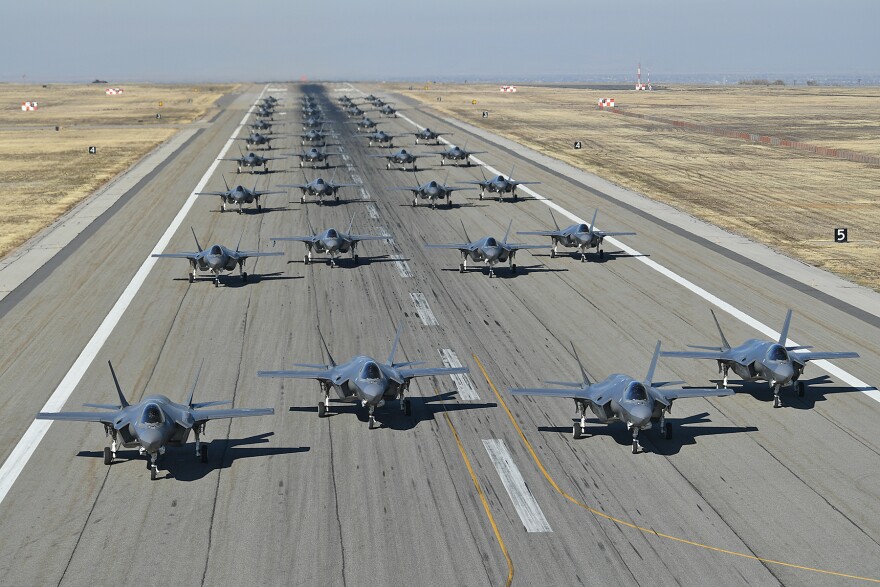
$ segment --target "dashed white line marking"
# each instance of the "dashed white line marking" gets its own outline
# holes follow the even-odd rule
[[[231,147],[257,103],[266,91],[265,87],[257,100],[244,116],[232,135],[191,193],[180,210],[103,321],[41,410],[45,412],[57,412],[62,408],[119,322],[158,259],[150,256],[154,253],[161,253],[167,246],[171,239],[198,198],[196,193],[203,190],[209,179],[219,165],[221,159]],[[0,469],[0,503],[4,499],[26,464],[51,426],[52,421],[44,420],[34,420],[10,454]]]
[[[379,219],[379,213],[375,205],[371,203],[367,205],[367,211],[369,215],[372,219],[377,220]]]
[[[423,293],[419,292],[412,292],[410,295],[417,312],[424,325],[429,326],[437,326],[439,323],[431,310]]]
[[[387,244],[393,245],[394,241],[392,236],[385,227],[380,226],[376,228],[377,235],[380,236],[386,237],[384,241]]]
[[[400,254],[392,254],[393,262],[398,272],[402,278],[410,278],[414,277],[414,275],[406,260],[404,260]]]
[[[605,237],[605,241],[627,253],[639,262],[676,282],[715,306],[758,331],[773,339],[778,339],[779,333],[746,313],[683,277],[675,273],[613,237]],[[861,392],[875,401],[880,402],[880,391],[841,368],[826,360],[811,361],[816,366]],[[586,220],[581,218],[546,198],[527,186],[519,186],[518,190],[525,192],[576,223],[586,224]],[[475,156],[471,156],[471,160],[484,167],[492,174],[503,175],[500,171],[489,165]],[[423,128],[405,115],[399,114],[400,118],[405,120],[421,131]],[[788,339],[786,345],[799,346],[797,342]],[[448,146],[452,143],[440,136],[440,141]]]
[[[450,376],[453,380],[457,388],[459,399],[470,401],[479,401],[480,399],[472,380],[468,374],[454,374]],[[454,351],[445,348],[439,350],[444,366],[452,368],[459,368],[463,366]]]
[[[499,439],[484,439],[483,444],[504,486],[507,491],[522,522],[528,532],[553,532],[540,507],[528,488],[520,472],[514,463],[504,441]]]

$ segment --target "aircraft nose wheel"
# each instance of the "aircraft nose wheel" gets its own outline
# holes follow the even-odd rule
[[[201,447],[200,458],[200,462],[203,463],[207,463],[208,461],[208,446],[206,445]]]
[[[664,436],[666,440],[670,440],[672,437],[672,427],[671,423],[667,422],[664,427]]]
[[[368,427],[371,431],[372,430],[376,427],[375,417],[371,415],[369,416]]]
[[[572,433],[573,439],[577,440],[581,439],[583,434],[583,430],[579,422],[574,422],[572,429]]]
[[[796,381],[794,386],[797,397],[804,397],[805,393],[805,386],[804,382],[800,381]]]
[[[318,405],[318,417],[323,419],[326,415],[326,406],[323,402],[319,402]]]
[[[112,453],[110,447],[105,447],[103,452],[104,462],[105,465],[111,465],[113,460]]]

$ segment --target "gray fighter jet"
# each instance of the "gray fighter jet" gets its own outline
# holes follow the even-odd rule
[[[309,130],[307,132],[300,135],[301,139],[301,144],[304,145],[308,142],[313,143],[320,143],[326,145],[326,139],[329,137],[335,137],[337,133],[323,131],[323,127]]]
[[[256,112],[256,117],[261,119],[265,119],[274,120],[274,108],[265,106],[261,106]]]
[[[430,200],[432,209],[436,209],[436,205],[437,200],[446,199],[448,207],[452,208],[451,196],[452,192],[460,190],[468,190],[473,188],[451,187],[440,183],[435,180],[432,180],[424,184],[411,187],[407,187],[389,188],[390,191],[409,191],[413,193],[412,207],[416,206],[419,198]],[[448,181],[448,173],[446,179]]]
[[[388,134],[381,130],[372,133],[360,134],[359,136],[367,137],[369,141],[369,146],[373,146],[374,142],[381,146],[386,143],[389,148],[394,148],[393,139],[408,135],[396,134]]]
[[[303,120],[302,124],[303,126],[303,130],[308,130],[312,128],[319,128],[326,124],[332,123],[331,121],[319,118],[314,116],[311,116]]]
[[[208,420],[268,415],[274,414],[274,408],[261,408],[217,409],[213,407],[233,403],[229,401],[214,401],[195,403],[193,397],[201,368],[184,404],[178,404],[163,395],[149,395],[139,402],[131,404],[126,400],[111,363],[108,361],[120,404],[84,404],[84,406],[106,410],[105,412],[70,412],[38,413],[36,419],[98,422],[104,425],[106,434],[112,438],[111,447],[105,447],[103,452],[105,465],[111,465],[120,446],[127,448],[138,448],[141,455],[148,455],[152,481],[157,477],[157,458],[166,451],[166,446],[181,446],[185,444],[191,431],[195,434],[195,454],[205,464],[208,460],[208,447],[201,445],[200,438]]]
[[[439,140],[442,135],[450,135],[454,133],[448,132],[433,132],[430,128],[426,127],[420,131],[413,133],[415,137],[415,143],[418,144],[420,140],[426,141],[434,141],[434,144],[439,144]]]
[[[287,124],[286,122],[271,122],[267,120],[257,120],[249,125],[250,129],[255,132],[264,131],[270,131],[272,127],[276,125],[281,126]]]
[[[378,123],[369,118],[365,116],[361,119],[356,121],[349,121],[345,124],[352,124],[356,125],[357,130],[360,131],[377,128]]]
[[[355,104],[352,104],[344,110],[349,117],[357,117],[364,116],[365,111]]]
[[[722,343],[720,347],[689,346],[699,351],[672,351],[662,352],[663,356],[670,356],[714,360],[718,362],[719,372],[723,374],[723,384],[726,388],[728,382],[728,371],[731,369],[745,381],[767,381],[773,389],[774,397],[774,408],[781,407],[780,388],[791,383],[797,397],[803,397],[805,390],[804,382],[798,380],[808,361],[822,359],[858,358],[859,354],[855,352],[799,352],[813,347],[803,346],[786,346],[788,332],[793,311],[789,308],[780,335],[779,340],[775,342],[757,339],[750,339],[736,347],[731,347],[722,331],[714,311],[710,310],[719,332]]]
[[[311,163],[313,168],[317,168],[317,163],[324,163],[324,168],[329,168],[329,158],[332,156],[337,156],[342,153],[334,152],[330,153],[322,151],[317,148],[313,147],[301,153],[291,153],[290,156],[297,157],[300,159],[299,166],[302,168],[306,162]]]
[[[487,153],[484,151],[466,151],[466,144],[464,148],[453,145],[450,148],[444,151],[433,153],[441,156],[441,166],[444,165],[446,160],[455,161],[465,161],[467,166],[471,166],[470,155]]]
[[[231,272],[238,266],[242,280],[246,284],[249,275],[244,271],[246,259],[254,257],[283,256],[282,252],[270,252],[240,251],[241,238],[235,250],[231,250],[217,243],[206,249],[202,249],[191,226],[192,232],[197,246],[198,252],[152,254],[151,257],[162,258],[183,258],[189,260],[190,265],[189,280],[190,284],[195,281],[197,270],[205,273],[210,272],[213,276],[215,287],[219,286],[220,274],[227,271]]]
[[[318,417],[324,417],[330,411],[330,393],[331,387],[336,391],[339,401],[349,403],[359,403],[368,410],[368,425],[370,430],[375,427],[374,411],[378,407],[384,406],[387,400],[398,400],[402,412],[409,417],[411,410],[410,401],[405,397],[412,379],[418,377],[451,375],[469,373],[468,367],[449,368],[445,367],[429,368],[413,368],[418,362],[394,363],[394,356],[397,348],[403,325],[398,328],[388,360],[383,363],[364,355],[357,356],[344,363],[337,365],[330,355],[330,365],[295,364],[307,370],[261,371],[257,372],[259,377],[314,379],[319,381],[323,400],[318,403]]]
[[[257,211],[261,211],[260,197],[265,195],[285,193],[284,191],[260,191],[256,189],[257,186],[256,181],[253,189],[249,189],[241,185],[237,185],[231,189],[223,176],[224,183],[227,189],[222,192],[200,192],[196,195],[208,195],[219,196],[221,199],[221,212],[225,212],[227,204],[238,206],[238,213],[241,214],[243,210],[243,204],[250,204],[255,202]]]
[[[417,154],[409,152],[405,149],[399,149],[401,150],[385,155],[370,155],[370,157],[377,158],[384,158],[388,160],[386,168],[390,170],[393,165],[401,165],[401,170],[405,170],[406,164],[411,164],[411,169],[416,172],[417,166],[416,162],[419,157],[423,156],[423,154]]]
[[[351,183],[334,184],[332,178],[328,181],[323,179],[321,176],[314,180],[305,184],[282,184],[277,187],[297,188],[301,190],[301,204],[304,204],[306,200],[306,194],[318,197],[317,203],[322,205],[324,196],[332,197],[339,202],[339,197],[337,193],[340,188],[361,186],[363,184]]]
[[[236,158],[222,158],[221,160],[237,161],[237,173],[241,173],[243,168],[251,168],[251,174],[255,173],[257,167],[263,167],[265,173],[269,173],[268,165],[268,161],[286,158],[284,157],[264,157],[251,152],[246,155],[241,152],[241,156]]]
[[[323,112],[321,108],[317,106],[308,105],[302,107],[302,116],[303,120],[307,120],[309,118],[313,118],[323,116]]]
[[[489,278],[494,277],[494,266],[498,263],[508,262],[512,273],[516,273],[515,255],[518,250],[525,249],[546,249],[551,247],[544,245],[533,245],[507,242],[512,222],[512,219],[502,241],[490,236],[475,241],[471,241],[462,222],[462,227],[466,238],[469,242],[456,244],[425,244],[426,248],[458,249],[461,254],[462,262],[459,267],[460,274],[467,270],[467,263],[468,257],[475,262],[484,262],[488,265]]]
[[[398,118],[398,112],[404,109],[399,109],[395,108],[389,104],[385,103],[378,111],[382,117],[383,116]]]
[[[276,237],[271,237],[274,246],[276,241],[294,241],[303,242],[307,249],[307,253],[304,257],[304,264],[309,265],[312,261],[312,251],[321,254],[329,254],[328,264],[332,267],[336,266],[339,255],[343,253],[350,253],[355,266],[360,261],[356,252],[358,243],[362,241],[383,240],[392,238],[388,236],[358,235],[351,233],[354,219],[353,215],[347,232],[343,232],[333,228],[329,228],[320,233],[316,232],[309,221],[310,236]]]
[[[272,149],[271,142],[272,140],[287,136],[293,136],[291,135],[264,135],[258,132],[251,132],[248,137],[244,137],[236,138],[235,140],[245,141],[247,146],[249,149],[259,145],[265,145],[270,150]]]
[[[481,189],[478,199],[482,200],[486,191],[499,194],[499,198],[503,200],[503,194],[510,193],[513,200],[517,200],[516,188],[520,185],[540,184],[542,182],[535,182],[517,181],[512,179],[513,167],[510,175],[506,177],[502,175],[495,176],[494,178],[488,179],[483,174],[483,181],[463,181],[463,183],[479,185]],[[483,173],[481,167],[481,174]]]
[[[556,229],[555,231],[534,231],[516,232],[520,235],[535,235],[550,236],[553,247],[551,251],[551,258],[558,254],[557,248],[560,244],[566,247],[577,247],[582,262],[586,261],[586,249],[595,248],[599,259],[603,259],[604,253],[600,248],[606,236],[628,236],[635,235],[635,232],[607,232],[594,229],[598,209],[596,209],[590,225],[582,224],[574,224],[564,229],[560,229],[551,210],[550,215]]]
[[[660,341],[658,341],[647,375],[641,382],[627,375],[615,373],[597,384],[591,382],[575,351],[582,378],[582,382],[546,382],[561,387],[547,388],[522,388],[508,390],[515,395],[523,395],[573,398],[581,420],[573,424],[573,439],[581,439],[587,424],[586,411],[589,407],[601,423],[624,422],[632,434],[632,454],[637,453],[641,448],[638,439],[639,431],[652,428],[652,421],[659,420],[660,431],[668,441],[672,436],[671,424],[665,421],[665,415],[670,412],[674,400],[681,398],[733,395],[734,390],[723,388],[672,388],[667,386],[677,382],[654,382],[653,378],[660,353]]]

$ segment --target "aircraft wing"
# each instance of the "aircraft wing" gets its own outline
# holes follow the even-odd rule
[[[203,195],[222,196],[227,196],[229,192],[197,192],[196,195]]]
[[[611,396],[605,397],[601,391],[594,390],[592,386],[585,386],[581,384],[577,387],[555,388],[527,388],[509,389],[509,392],[514,395],[520,395],[569,398],[583,400],[598,405],[603,405],[611,401]]]
[[[331,370],[326,368],[319,370],[301,370],[297,371],[291,370],[267,371],[258,371],[256,376],[263,378],[284,378],[307,379],[313,379],[321,381],[331,381]]]
[[[255,416],[270,415],[274,414],[274,408],[243,408],[231,409],[192,409],[192,415],[196,423],[217,419],[224,419]]]
[[[548,249],[553,247],[550,245],[536,245],[516,243],[508,243],[502,246],[506,248],[511,251],[534,249]]]
[[[472,247],[470,243],[460,243],[456,244],[425,244],[424,246],[427,248],[450,249],[455,249],[463,251],[469,251]]]
[[[260,195],[260,196],[264,195],[277,194],[288,193],[285,191],[278,190],[274,190],[272,191],[263,191],[255,192],[255,195]]]
[[[291,237],[274,237],[270,238],[273,242],[278,241],[296,241],[300,242],[309,243],[315,242],[316,238],[315,236],[293,236]]]
[[[200,253],[196,252],[189,253],[185,252],[179,253],[172,253],[152,254],[151,257],[162,258],[176,258],[197,259],[200,255]]]
[[[330,184],[333,188],[350,187],[356,187],[361,186],[364,184],[354,183],[345,183],[341,184]]]
[[[371,241],[380,240],[393,239],[393,236],[387,236],[365,235],[349,235],[348,237],[350,241],[354,242],[363,241]]]
[[[399,369],[400,376],[406,379],[421,377],[434,376],[449,375],[469,373],[469,368],[465,367],[437,367],[433,368]]]
[[[596,231],[602,236],[609,236],[613,237],[618,236],[633,236],[637,234],[636,232],[626,231],[621,232],[621,231],[614,232]]]
[[[487,186],[491,184],[491,180],[481,181],[474,180],[472,181],[460,181],[459,183],[469,184],[474,185]]]
[[[528,235],[551,236],[562,236],[562,230],[547,230],[545,231],[530,231],[516,232],[516,234],[521,235]]]
[[[107,412],[103,413],[97,412],[41,412],[37,414],[36,419],[45,420],[55,420],[78,421],[98,422],[109,425],[113,424],[116,418],[117,412]]]
[[[528,185],[541,184],[541,182],[531,181],[512,181],[508,182],[518,186],[519,185]]]
[[[284,187],[293,188],[306,189],[310,187],[309,184],[279,184],[278,187]]]
[[[726,388],[716,389],[718,388],[663,388],[651,387],[652,393],[658,395],[667,401],[683,398],[704,397],[716,397],[734,395],[734,390]]]
[[[726,355],[723,351],[716,351],[706,350],[704,351],[661,351],[660,356],[667,356],[685,358],[687,358],[721,360],[730,360],[730,357]]]
[[[812,360],[829,359],[854,358],[859,358],[860,355],[856,352],[793,352],[789,354],[792,359],[804,365],[808,361]]]
[[[269,252],[247,251],[238,251],[238,258],[263,257],[278,256],[282,256],[285,254],[279,251],[277,252]]]

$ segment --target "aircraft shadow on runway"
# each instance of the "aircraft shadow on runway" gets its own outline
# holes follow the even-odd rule
[[[383,407],[375,411],[375,417],[379,429],[385,428],[393,430],[408,430],[416,427],[421,422],[435,420],[438,413],[490,408],[498,407],[496,403],[479,403],[475,402],[459,403],[448,403],[457,398],[457,392],[450,391],[427,397],[408,395],[411,405],[411,413],[408,417],[398,408],[397,401],[390,401]],[[331,405],[331,411],[324,417],[334,417],[338,415],[349,417],[353,415],[366,427],[368,422],[368,411],[357,404],[348,404],[336,402]],[[316,414],[318,409],[313,406],[291,406],[288,411]]]
[[[355,269],[359,266],[368,266],[377,263],[385,263],[397,261],[388,255],[359,256],[358,263],[356,266],[350,257],[342,257],[338,258],[336,264],[338,268]],[[313,257],[310,264],[329,265],[329,258],[321,257]],[[292,259],[287,261],[287,264],[303,264],[303,259]]]
[[[414,209],[422,208],[435,211],[446,210],[452,210],[466,208],[486,207],[483,205],[478,205],[470,202],[466,203],[461,201],[461,199],[453,202],[451,206],[445,201],[437,204],[436,209],[432,209],[429,200],[422,200],[415,206],[411,205],[411,199],[407,202],[402,203],[398,205],[403,208],[416,208]]]
[[[310,447],[251,447],[246,445],[268,444],[273,432],[268,432],[242,439],[220,439],[202,443],[208,448],[208,463],[201,463],[195,455],[194,442],[189,442],[181,447],[169,447],[159,459],[158,463],[160,474],[159,479],[172,479],[189,482],[201,479],[216,470],[229,468],[235,460],[265,456],[293,454],[310,451]],[[145,466],[144,476],[148,476],[148,459],[139,455],[136,450],[122,450],[117,453],[117,459],[111,467],[128,467],[139,462]],[[103,459],[103,451],[79,451],[77,457],[98,458]]]
[[[787,409],[809,410],[814,408],[817,402],[826,402],[826,396],[839,393],[854,393],[861,390],[850,386],[834,385],[834,381],[826,374],[810,379],[801,378],[806,387],[804,397],[797,397],[789,386],[782,389],[780,395],[782,402],[782,409]],[[773,391],[766,382],[746,382],[734,380],[728,380],[728,387],[734,389],[736,393],[749,395],[762,403],[773,404]]]
[[[540,265],[517,265],[516,273],[512,273],[507,265],[498,265],[494,272],[495,277],[492,279],[510,279],[534,273],[566,272],[570,269],[562,268],[552,268]],[[488,271],[486,267],[469,267],[465,272],[465,274],[471,273],[475,274],[479,274],[484,277],[488,277]],[[460,268],[443,268],[441,271],[458,273]]]
[[[251,205],[246,205],[242,210],[241,215],[258,215],[271,212],[280,212],[284,211],[295,210],[295,208],[290,208],[285,206],[281,207],[273,207],[263,206],[261,210],[258,210]],[[225,215],[228,214],[232,215],[235,214],[239,214],[237,208],[230,207],[224,212],[219,208],[211,210],[211,212]]]
[[[739,427],[735,426],[689,426],[695,424],[703,424],[710,421],[708,412],[677,419],[671,418],[667,420],[673,427],[673,437],[668,440],[662,437],[659,430],[656,426],[650,430],[642,432],[639,436],[639,440],[646,448],[650,452],[667,456],[676,454],[686,445],[695,445],[697,437],[703,436],[749,432],[757,432],[759,428],[752,426]],[[572,427],[539,426],[538,430],[542,432],[554,432],[565,434],[571,442],[581,442],[595,436],[609,436],[619,445],[628,447],[632,446],[632,434],[623,423],[604,424],[588,420],[587,427],[583,430],[584,437],[578,441],[571,439]],[[573,424],[579,420],[572,420]]]
[[[300,204],[300,206],[314,205],[320,207],[332,207],[355,203],[368,203],[373,202],[376,200],[357,198],[341,198],[337,201],[334,197],[329,197],[323,200],[309,199],[315,197],[307,196],[306,202],[304,204],[297,200],[288,202],[294,204]]]
[[[221,275],[220,280],[221,286],[236,288],[244,287],[257,284],[263,281],[289,280],[304,279],[304,276],[290,276],[286,275],[282,272],[269,273],[255,274],[248,273],[248,278],[247,282],[243,282],[240,276],[234,274],[230,275]],[[204,284],[213,284],[213,277],[207,276],[198,276],[192,284],[206,283]],[[173,278],[173,281],[188,281],[188,278]]]
[[[601,259],[595,251],[587,253],[585,264],[601,264],[619,259],[641,257],[650,257],[649,254],[632,255],[623,251],[605,251]],[[566,251],[557,253],[556,258],[566,259],[578,262],[580,261],[580,254],[576,252],[570,252]],[[551,257],[549,253],[532,253],[535,257],[551,259]]]

